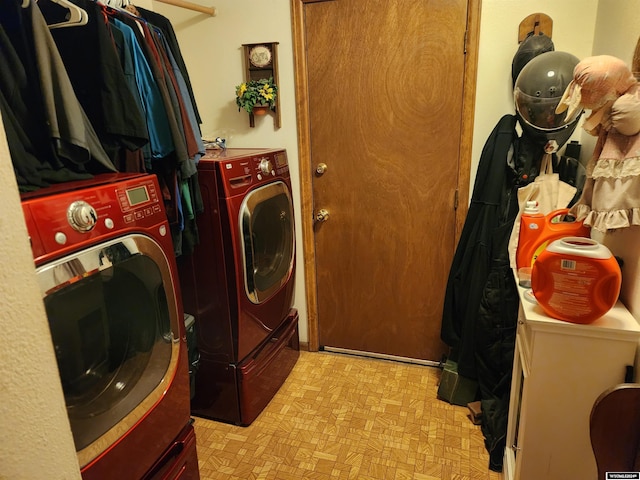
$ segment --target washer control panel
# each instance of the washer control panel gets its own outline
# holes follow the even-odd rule
[[[30,237],[32,249],[35,257],[69,248],[87,241],[95,241],[96,237],[116,235],[121,230],[142,230],[154,227],[167,222],[166,216],[155,175],[142,175],[101,185],[23,200],[22,205]],[[166,225],[162,225],[165,236],[168,232]]]
[[[286,151],[282,150],[280,151],[271,151],[256,155],[220,161],[220,166],[221,174],[224,179],[225,187],[229,194],[234,195],[247,189],[252,188],[258,185],[272,181],[277,177],[289,177],[289,170]]]

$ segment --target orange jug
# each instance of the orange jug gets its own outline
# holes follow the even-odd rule
[[[621,272],[618,263],[607,247],[592,239],[579,237],[566,237],[552,242],[537,258],[532,268],[532,288],[533,294],[545,313],[554,318],[572,323],[587,324],[599,318],[609,311],[617,301],[621,286]]]
[[[517,268],[533,266],[537,256],[553,241],[567,236],[590,237],[590,227],[585,226],[582,221],[558,221],[560,217],[567,214],[569,210],[565,208],[553,211],[546,215],[539,212],[535,201],[528,201],[521,218],[518,243],[516,253],[516,262]]]

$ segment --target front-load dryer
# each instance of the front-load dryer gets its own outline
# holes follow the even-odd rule
[[[198,163],[198,178],[205,211],[197,218],[199,242],[192,254],[179,257],[178,261],[185,311],[194,316],[198,350],[200,359],[195,377],[195,392],[191,404],[193,415],[248,426],[260,413],[280,387],[295,364],[299,355],[297,311],[292,306],[295,269],[295,242],[294,217],[287,155],[284,149],[228,149],[209,151]]]

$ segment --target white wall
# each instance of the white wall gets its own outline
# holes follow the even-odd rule
[[[0,215],[0,327],[2,333],[2,346],[0,350],[0,431],[0,479],[29,480],[42,478],[66,480],[80,479],[80,474],[59,377],[43,303],[34,272],[33,260],[3,126],[0,118],[0,191],[2,195],[2,207]]]

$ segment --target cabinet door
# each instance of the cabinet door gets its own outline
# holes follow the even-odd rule
[[[510,400],[510,406],[508,420],[508,425],[503,470],[505,480],[512,480],[519,477],[521,461],[521,443],[524,436],[524,432],[526,425],[526,417],[522,417],[522,412],[526,405],[527,398],[525,394],[528,372],[523,345],[523,337],[520,335],[521,325],[520,323],[514,354],[514,359]]]
[[[517,444],[520,449],[516,458],[516,477],[525,480],[580,478],[589,479],[598,477],[589,437],[589,419],[592,406],[602,391],[624,380],[626,365],[633,364],[636,346],[634,341],[597,337],[596,332],[563,327],[560,331],[533,331],[530,371],[524,376]]]

